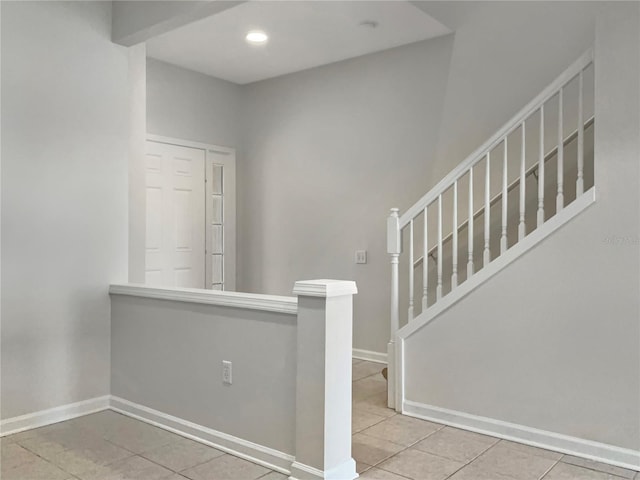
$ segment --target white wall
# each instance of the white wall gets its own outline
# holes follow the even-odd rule
[[[640,450],[640,291],[638,242],[640,206],[639,181],[640,129],[640,6],[636,3],[608,5],[598,17],[596,36],[596,122],[595,135],[596,204],[442,315],[406,342],[406,399],[635,450]]]
[[[451,36],[415,44],[249,85],[243,89],[242,137],[238,165],[238,285],[240,290],[264,293],[289,293],[290,286],[297,278],[336,278],[356,280],[359,292],[354,299],[354,348],[384,352],[388,340],[389,282],[389,261],[386,252],[386,217],[393,206],[406,208],[421,195],[435,150],[452,40]],[[368,264],[354,265],[354,252],[359,249],[368,250]]]
[[[295,454],[295,430],[297,318],[295,314],[288,314],[113,295],[112,303],[112,394],[130,401],[203,426],[289,454]],[[222,381],[222,360],[232,361],[233,367],[233,385],[224,385]]]
[[[185,69],[153,59],[147,59],[147,131],[153,134],[236,148],[239,141],[241,87],[229,82]]]
[[[110,304],[107,292],[109,283],[127,279],[127,51],[110,42],[111,2],[2,2],[2,336],[2,419],[109,394],[110,342]]]

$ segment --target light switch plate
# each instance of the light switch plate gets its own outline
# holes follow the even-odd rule
[[[357,250],[355,253],[355,263],[358,264],[366,264],[367,262],[367,251],[365,250]]]

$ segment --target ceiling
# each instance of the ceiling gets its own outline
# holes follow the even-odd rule
[[[160,35],[147,41],[147,56],[239,84],[246,84],[351,58],[447,34],[451,31],[426,13],[405,0],[385,1],[267,1],[242,2],[232,8]],[[246,33],[252,30],[264,30],[270,37],[266,45],[249,45],[245,40]],[[376,22],[378,27],[362,26],[362,22]]]

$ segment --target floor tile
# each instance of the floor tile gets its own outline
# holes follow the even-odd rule
[[[365,463],[356,461],[356,471],[359,475],[360,474],[373,467],[372,466]]]
[[[446,480],[514,480],[513,477],[502,474],[489,469],[485,466],[476,464],[473,461],[472,463],[458,471]]]
[[[634,479],[636,472],[631,470],[598,462],[569,455],[565,455],[561,460],[561,462],[593,470],[618,476],[627,479]]]
[[[416,444],[412,448],[425,452],[465,463],[469,462],[485,451],[500,440],[495,438],[450,427],[446,427],[429,436]]]
[[[379,438],[402,445],[409,446],[442,428],[442,426],[426,421],[401,415],[396,415],[362,431],[363,434]]]
[[[385,420],[385,417],[366,412],[361,411],[353,409],[352,414],[352,433],[356,433],[361,431],[382,421]]]
[[[132,425],[140,422],[137,420],[111,410],[105,410],[96,413],[83,416],[64,422],[69,428],[78,429],[92,433],[103,437],[109,432],[126,424]]]
[[[272,471],[261,477],[259,477],[259,480],[287,480],[289,476],[278,472]]]
[[[164,480],[176,473],[139,456],[133,456],[121,461],[117,462],[107,466],[100,466],[76,476],[82,480]]]
[[[0,477],[4,480],[66,480],[70,477],[69,473],[62,470],[51,463],[41,458],[37,457],[33,460],[19,465],[14,468],[6,468],[3,462]]]
[[[564,455],[556,452],[540,448],[534,447],[519,443],[509,441],[505,440],[500,440],[501,447],[506,447],[520,452],[525,453],[536,456],[553,460],[560,460]]]
[[[180,436],[154,426],[141,422],[130,423],[125,421],[113,429],[109,429],[105,434],[105,438],[109,441],[136,454],[140,454],[168,444],[180,438]]]
[[[459,462],[416,450],[405,450],[387,460],[379,465],[378,468],[410,478],[418,480],[444,480],[465,465]]]
[[[71,429],[59,430],[19,441],[21,445],[64,470],[74,475],[94,469],[102,465],[107,465],[132,456],[131,452],[115,445],[89,432],[83,430],[70,428]]]
[[[64,470],[76,476],[86,472],[92,471],[103,466],[119,462],[132,457],[132,453],[112,445],[112,447],[119,450],[114,453],[105,448],[98,449],[78,449],[66,450],[47,460]]]
[[[226,454],[201,465],[186,470],[180,473],[193,480],[254,480],[264,475],[270,471],[266,468],[242,459]]]
[[[371,376],[352,382],[352,396],[355,401],[361,400],[369,396],[377,394],[387,391],[387,383],[382,376]]]
[[[378,363],[364,361],[357,364],[352,367],[352,380],[355,381],[374,375],[380,379],[384,380],[384,378],[381,373],[381,372],[385,365]]]
[[[13,469],[38,459],[37,455],[14,443],[3,443],[1,447],[0,466],[2,467],[2,471]]]
[[[543,480],[619,480],[623,478],[606,473],[588,469],[581,467],[560,462],[546,475],[543,478]]]
[[[479,457],[472,463],[489,472],[499,473],[513,478],[517,480],[537,480],[549,470],[557,461],[552,459],[526,453],[522,450],[512,448],[501,441]]]
[[[364,480],[407,480],[407,478],[390,472],[373,467],[362,474],[360,478]]]
[[[376,465],[391,456],[405,449],[405,447],[382,439],[360,434],[355,434],[352,438],[352,456],[357,462],[361,462],[370,465]]]
[[[383,391],[376,394],[357,400],[353,401],[353,410],[370,413],[384,417],[388,417],[396,415],[396,411],[387,407],[387,392]]]
[[[179,438],[170,443],[146,452],[140,455],[150,460],[177,472],[202,464],[217,457],[224,455],[224,452],[200,443],[184,438]]]

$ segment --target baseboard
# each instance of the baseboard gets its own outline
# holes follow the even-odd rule
[[[60,406],[36,412],[10,418],[0,421],[0,437],[5,436],[71,419],[81,416],[105,410],[109,408],[109,396],[108,395]]]
[[[364,360],[378,363],[387,364],[387,354],[385,353],[366,350],[358,349],[353,348],[352,353],[352,357],[356,359]]]
[[[223,451],[285,474],[289,475],[292,464],[295,460],[294,456],[197,424],[112,395],[110,401],[110,408],[115,411],[180,435],[211,446]]]
[[[640,471],[640,451],[632,450],[569,436],[493,419],[405,400],[403,403],[402,414],[447,425],[458,428],[538,447],[629,469]]]
[[[296,462],[293,463],[291,467],[291,475],[288,480],[352,480],[358,478],[358,474],[356,471],[356,464],[352,458],[330,470],[324,471]]]

